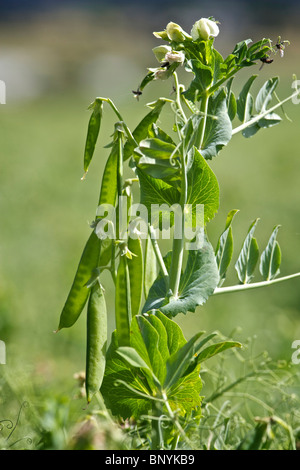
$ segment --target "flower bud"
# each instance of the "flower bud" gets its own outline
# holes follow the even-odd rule
[[[169,46],[163,45],[153,48],[152,50],[155,55],[156,59],[160,62],[166,61],[165,60],[165,58],[166,54],[172,51],[172,48]]]
[[[219,33],[219,28],[216,22],[211,20],[207,18],[202,18],[196,22],[193,26],[192,31],[191,29],[191,34],[193,41],[197,41],[198,39],[203,40],[207,40],[213,37],[216,37]]]
[[[181,27],[177,24],[173,22],[169,22],[167,26],[166,27],[166,31],[168,36],[171,41],[177,42],[181,42],[185,40],[185,37],[184,32]]]

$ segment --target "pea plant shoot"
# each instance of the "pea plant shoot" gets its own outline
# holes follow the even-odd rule
[[[219,183],[209,164],[238,132],[248,139],[260,130],[279,124],[282,119],[276,112],[286,102],[299,95],[298,90],[281,102],[277,96],[278,76],[267,80],[254,98],[250,90],[258,75],[251,75],[237,95],[233,90],[234,77],[244,68],[257,68],[273,62],[272,56],[279,51],[281,56],[289,41],[279,39],[275,45],[267,38],[254,43],[250,39],[239,42],[225,59],[214,47],[214,41],[219,32],[218,23],[212,18],[202,18],[194,24],[190,34],[171,21],[164,30],[153,34],[164,43],[152,49],[159,65],[150,69],[133,94],[139,100],[146,86],[157,80],[170,80],[173,93],[148,104],[149,111],[132,132],[116,106],[109,98],[97,97],[90,107],[91,112],[84,154],[84,179],[89,169],[100,130],[104,106],[109,105],[117,118],[102,179],[99,200],[90,236],[84,248],[72,286],[61,314],[58,330],[73,326],[87,304],[86,392],[88,404],[96,394],[116,419],[131,419],[140,424],[140,447],[151,449],[175,449],[181,446],[191,447],[191,423],[199,423],[201,419],[201,363],[230,348],[238,348],[242,345],[235,341],[225,341],[214,333],[206,335],[201,330],[187,341],[174,318],[180,313],[193,312],[213,295],[268,286],[300,275],[299,273],[280,278],[281,251],[277,239],[279,226],[275,227],[261,256],[254,233],[259,219],[252,221],[235,265],[238,281],[237,285],[223,286],[233,255],[233,223],[237,210],[230,211],[216,247],[209,242],[208,226],[219,209]],[[102,273],[106,270],[110,272],[115,291],[115,328],[107,346],[107,313]],[[162,109],[169,106],[174,116],[171,133],[163,129]],[[177,71],[186,71],[191,80],[188,86],[181,85]],[[163,256],[159,235],[169,242],[169,251]],[[134,201],[132,187],[139,186],[140,201]],[[254,271],[258,263],[261,279],[253,283]],[[132,177],[125,179],[125,173],[132,172]]]

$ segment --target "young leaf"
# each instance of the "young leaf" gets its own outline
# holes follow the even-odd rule
[[[208,115],[203,142],[200,151],[202,156],[206,159],[211,159],[217,155],[223,147],[229,143],[232,135],[232,128],[231,121],[228,115],[227,106],[227,98],[225,90],[222,90],[209,98]]]
[[[237,100],[237,115],[240,121],[243,123],[247,122],[251,117],[253,110],[253,98],[249,92],[252,85],[254,81],[257,77],[257,75],[252,75],[247,81],[243,87],[241,91]]]
[[[251,225],[239,256],[235,266],[236,271],[239,279],[242,284],[246,284],[250,282],[253,277],[253,275],[259,256],[259,252],[258,245],[256,240],[253,236],[257,223],[259,219],[256,219]]]
[[[213,73],[211,67],[210,67],[195,59],[188,60],[187,69],[192,71],[194,73],[195,77],[191,83],[188,89],[183,93],[187,99],[193,102],[199,101],[201,97],[201,93],[207,89],[212,83],[213,79]]]
[[[134,348],[130,347],[122,346],[124,347],[120,347],[116,350],[117,354],[127,361],[130,366],[138,368],[144,368],[148,370],[150,370],[148,366],[138,353]]]
[[[222,342],[216,343],[210,346],[209,346],[200,352],[196,358],[196,360],[197,364],[201,363],[218,354],[230,348],[238,347],[242,347],[241,343],[237,342],[229,341],[226,341]]]
[[[220,281],[218,286],[222,285],[226,277],[226,273],[232,258],[233,252],[233,240],[232,229],[231,224],[234,217],[238,210],[233,210],[228,213],[226,222],[225,229],[219,238],[215,252],[217,265],[219,270]]]
[[[279,268],[281,263],[281,251],[278,243],[276,239],[280,227],[279,225],[274,228],[270,238],[266,247],[261,256],[260,265],[259,269],[262,276],[264,280],[268,281],[274,279],[280,272]]]
[[[95,148],[99,133],[101,123],[103,107],[103,103],[101,99],[97,98],[90,106],[89,109],[92,109],[93,111],[89,121],[88,129],[85,147],[84,156],[84,169],[85,173],[87,172],[93,156]]]
[[[270,79],[262,86],[257,95],[255,103],[256,112],[259,114],[262,113],[267,110],[268,106],[268,105],[272,99],[273,95],[274,92],[279,82],[279,78],[277,77],[273,77],[275,78]]]

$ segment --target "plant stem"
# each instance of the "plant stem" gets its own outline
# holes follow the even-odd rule
[[[203,144],[205,133],[207,118],[207,114],[209,98],[209,92],[207,89],[205,93],[203,96],[202,101],[201,99],[200,111],[203,115],[203,119],[200,121],[199,128],[200,140],[199,149],[201,150]]]
[[[165,265],[159,246],[155,237],[155,231],[151,225],[149,223],[148,227],[150,238],[153,248],[155,254],[161,270],[166,280],[166,281],[168,285],[169,278],[169,274]]]
[[[241,131],[254,124],[260,120],[265,116],[271,113],[279,107],[281,106],[288,101],[299,95],[299,90],[298,90],[291,95],[275,105],[271,108],[256,116],[251,119],[245,123],[239,126],[232,130],[232,135],[233,135]]]
[[[269,286],[274,284],[298,277],[300,277],[300,272],[294,274],[279,278],[268,281],[264,281],[250,284],[243,284],[232,286],[217,288],[215,290],[213,294],[214,295],[224,294],[246,290]]]
[[[176,96],[176,103],[179,113],[180,111],[181,116],[185,123],[187,122],[187,118],[183,110],[181,103],[181,99],[180,86],[178,81],[178,77],[176,72],[173,72],[174,82],[175,82]]]

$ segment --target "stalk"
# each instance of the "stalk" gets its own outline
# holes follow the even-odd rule
[[[203,96],[202,101],[201,99],[200,111],[203,115],[203,119],[201,121],[199,126],[200,142],[199,148],[201,149],[203,144],[205,133],[207,119],[207,115],[209,98],[209,92],[207,89],[205,93]]]

